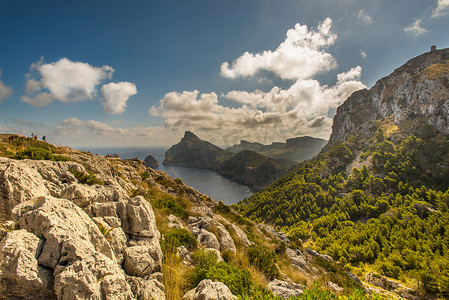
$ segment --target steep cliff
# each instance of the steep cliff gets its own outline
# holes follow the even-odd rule
[[[425,53],[410,60],[387,77],[381,79],[369,90],[364,89],[353,93],[337,110],[332,127],[332,134],[329,141],[330,146],[345,140],[354,135],[369,131],[373,121],[392,116],[395,124],[399,124],[420,117],[428,124],[445,134],[449,134],[449,48]]]

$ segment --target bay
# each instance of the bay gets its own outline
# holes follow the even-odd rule
[[[167,166],[162,165],[167,148],[161,147],[94,147],[90,148],[77,148],[83,151],[90,151],[95,154],[101,155],[114,154],[118,154],[123,159],[128,159],[137,158],[143,161],[146,156],[150,154],[158,160],[160,166],[156,168],[165,172],[175,178],[179,177],[185,184],[194,188],[200,192],[207,195],[216,201],[222,201],[228,205],[234,204],[252,195],[254,191],[248,187],[232,180],[212,170],[189,167]]]

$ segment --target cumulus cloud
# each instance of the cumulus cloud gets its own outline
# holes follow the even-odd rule
[[[0,103],[4,101],[3,100],[9,97],[13,92],[12,88],[11,88],[3,83],[4,82],[0,80]],[[2,74],[0,69],[0,71],[0,77]]]
[[[368,56],[366,52],[362,50],[360,52],[361,57],[364,59]]]
[[[449,11],[449,0],[438,0],[438,2],[437,6],[432,15],[432,17],[438,17],[446,15]]]
[[[419,36],[428,33],[428,30],[422,27],[421,26],[421,21],[423,20],[418,19],[411,25],[405,28],[404,29],[405,32],[409,34],[411,34],[415,36]]]
[[[337,64],[332,55],[324,50],[335,42],[336,37],[331,31],[332,20],[327,19],[321,23],[316,31],[310,30],[305,26],[298,24],[287,32],[287,39],[279,45],[275,51],[265,51],[260,54],[245,53],[233,62],[232,66],[225,62],[221,69],[222,76],[233,78],[260,75],[256,73],[262,70],[273,72],[283,79],[294,80],[289,88],[274,86],[267,91],[256,90],[252,91],[241,91],[235,90],[223,93],[219,97],[215,92],[201,94],[198,90],[167,93],[158,105],[150,108],[149,113],[154,116],[161,116],[165,119],[164,128],[174,130],[178,129],[199,131],[209,140],[229,145],[243,138],[254,140],[272,142],[273,136],[280,140],[299,135],[310,135],[328,138],[330,133],[332,121],[332,112],[353,92],[366,86],[360,81],[362,68],[358,66],[337,75],[336,82],[333,86],[323,85],[313,76],[320,72],[332,70]],[[232,107],[220,104],[221,97],[234,102]]]
[[[26,76],[27,80],[25,88],[27,94],[22,96],[22,101],[36,107],[43,107],[57,100],[65,103],[78,101],[91,100],[95,98],[97,94],[97,89],[101,82],[111,78],[114,72],[113,68],[109,66],[95,67],[87,63],[79,62],[74,62],[62,57],[59,61],[43,65],[42,58],[39,62],[31,64],[30,71]],[[102,86],[101,91],[103,96],[102,103],[105,111],[109,113],[116,114],[123,113],[126,109],[126,103],[129,97],[137,93],[136,87],[134,83],[126,82],[119,82],[117,83],[109,83]]]
[[[101,92],[104,97],[102,101],[103,106],[106,112],[113,114],[122,114],[126,110],[127,106],[126,102],[127,102],[130,96],[134,95],[138,92],[134,83],[126,82],[120,82],[118,83],[110,83],[102,86]]]
[[[359,11],[358,16],[358,20],[367,25],[371,25],[373,22],[372,18],[366,13],[364,9],[363,9]]]
[[[327,48],[335,43],[337,36],[331,32],[332,20],[328,17],[318,26],[317,30],[310,30],[306,25],[296,24],[295,27],[287,31],[286,38],[284,42],[279,45],[277,49],[273,51],[269,50],[255,54],[246,52],[230,64],[225,61],[221,66],[221,75],[228,78],[247,77],[256,75],[260,70],[266,70],[274,73],[283,79],[294,79],[309,78],[319,73],[328,71],[336,67],[336,61],[329,53],[325,52]]]

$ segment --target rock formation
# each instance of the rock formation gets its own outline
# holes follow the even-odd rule
[[[149,156],[146,156],[144,160],[145,164],[145,166],[153,168],[155,168],[159,166],[159,164],[157,160],[158,159],[156,159],[151,155],[147,155]]]
[[[387,77],[381,79],[369,90],[364,89],[353,93],[337,110],[332,127],[332,134],[329,141],[329,146],[364,131],[369,131],[372,123],[368,122],[391,116],[396,124],[420,117],[427,123],[445,134],[449,134],[449,107],[448,103],[449,95],[449,48],[425,53],[410,60]]]

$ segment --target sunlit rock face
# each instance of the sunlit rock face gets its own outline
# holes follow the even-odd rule
[[[438,130],[449,135],[449,48],[428,52],[410,60],[387,77],[381,79],[369,90],[364,89],[353,93],[337,110],[332,129],[332,134],[328,145],[332,145],[353,135],[361,133],[365,130],[369,130],[368,122],[391,116],[396,124],[400,124],[412,119],[420,117],[428,124],[433,126]]]

